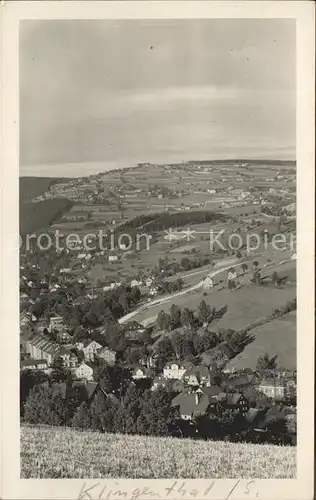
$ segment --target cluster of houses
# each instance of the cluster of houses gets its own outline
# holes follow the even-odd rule
[[[214,383],[211,368],[203,364],[196,366],[190,362],[171,362],[166,364],[160,374],[156,376],[154,355],[143,360],[137,365],[129,365],[132,378],[136,381],[150,379],[151,387],[153,391],[161,387],[167,388],[177,393],[172,404],[178,407],[182,419],[191,420],[204,412],[210,405],[215,407],[219,405],[235,409],[246,416],[250,410],[252,398],[262,398],[263,403],[268,400],[281,401],[296,395],[296,389],[295,374],[277,372],[263,377],[257,373],[249,371],[245,373],[224,373],[225,381],[218,385]],[[72,386],[80,387],[83,394],[89,394],[89,398],[98,391],[98,386],[93,377],[93,364],[97,359],[101,359],[111,366],[116,362],[116,352],[93,340],[89,340],[61,345],[62,335],[65,335],[62,316],[53,316],[50,321],[48,332],[57,332],[57,341],[52,341],[42,330],[26,341],[24,348],[29,357],[21,361],[21,370],[41,370],[48,374],[52,371],[55,361],[59,361],[60,367],[70,370],[73,379]]]
[[[21,361],[21,369],[36,370],[41,370],[48,374],[51,373],[54,364],[57,360],[62,368],[69,369],[74,379],[92,381],[93,379],[93,368],[88,364],[95,361],[97,358],[105,361],[109,364],[114,364],[116,359],[116,353],[93,340],[84,340],[80,342],[73,343],[71,337],[64,327],[62,316],[53,316],[50,320],[46,333],[44,327],[38,328],[38,332],[24,343],[24,351],[27,357]],[[55,332],[56,340],[52,340],[50,334]],[[77,355],[74,353],[81,353]]]

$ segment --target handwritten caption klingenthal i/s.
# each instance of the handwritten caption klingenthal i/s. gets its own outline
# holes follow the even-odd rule
[[[110,486],[100,482],[91,485],[83,484],[78,495],[77,500],[110,500],[114,499],[131,500],[154,500],[158,498],[174,500],[188,500],[194,498],[204,500],[233,500],[231,499],[239,500],[242,498],[248,498],[251,500],[259,498],[259,494],[256,488],[256,484],[255,480],[241,480],[239,479],[233,482],[227,480],[227,488],[221,488],[221,493],[217,492],[215,487],[217,482],[216,480],[211,481],[209,485],[198,488],[194,488],[185,481],[174,480],[170,485],[159,489],[159,492],[147,486],[130,490],[119,487],[119,482],[116,487],[112,485]]]

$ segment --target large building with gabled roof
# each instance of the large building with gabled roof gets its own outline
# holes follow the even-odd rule
[[[33,338],[28,340],[26,343],[26,351],[30,356],[31,358],[36,359],[45,359],[48,365],[50,365],[58,354],[60,350],[60,345],[48,339],[44,336],[40,334],[36,334]]]

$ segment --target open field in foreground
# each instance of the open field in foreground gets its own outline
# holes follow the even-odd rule
[[[61,428],[21,427],[21,478],[28,478],[226,478],[294,478],[296,474],[296,448],[270,445],[240,444],[206,441],[196,441],[187,439],[165,438],[84,432]]]

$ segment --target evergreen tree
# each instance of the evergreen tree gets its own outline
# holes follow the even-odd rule
[[[24,410],[24,404],[26,401],[32,388],[35,386],[42,384],[47,383],[49,379],[48,375],[41,371],[25,370],[21,370],[20,375],[20,408],[21,416],[23,416]]]
[[[91,421],[89,408],[86,402],[82,402],[80,406],[78,406],[74,414],[72,421],[72,426],[78,428],[84,429],[88,429],[91,428]]]
[[[169,338],[167,337],[163,337],[158,344],[157,349],[157,355],[156,366],[159,371],[161,371],[167,362],[171,360],[174,356],[175,355],[172,344]]]
[[[181,324],[181,311],[179,307],[174,304],[172,304],[170,308],[169,314],[170,316],[170,326],[171,330],[172,330],[179,327]]]
[[[119,402],[111,396],[106,397],[103,393],[99,392],[94,398],[91,404],[90,411],[91,421],[91,425],[92,429],[101,432],[113,432],[115,428],[115,422],[117,413],[119,409]]]
[[[195,319],[193,311],[188,308],[184,308],[181,314],[181,325],[188,328],[193,327],[194,323],[195,323]]]
[[[212,310],[210,306],[206,304],[205,300],[202,300],[199,305],[198,308],[197,314],[200,321],[203,325],[206,325],[209,321],[211,316]]]
[[[65,425],[67,417],[67,407],[66,403],[62,398],[60,394],[54,394],[51,388],[42,385],[38,385],[33,387],[24,405],[24,417],[27,422],[34,424],[61,425]]]
[[[168,330],[170,327],[171,323],[171,319],[169,315],[162,310],[158,313],[157,318],[157,325],[160,330]]]

